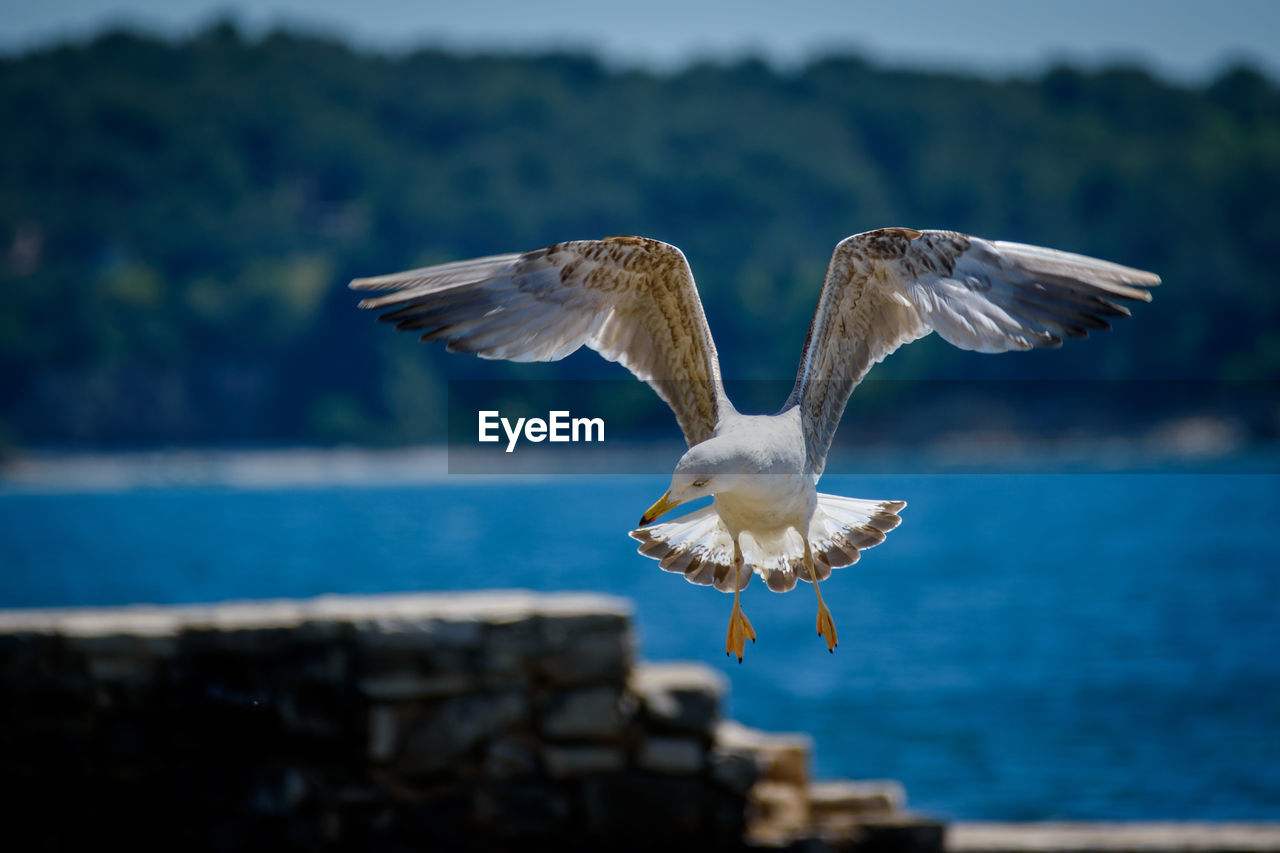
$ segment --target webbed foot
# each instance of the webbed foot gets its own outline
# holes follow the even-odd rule
[[[830,612],[826,605],[820,601],[817,617],[817,633],[825,639],[827,645],[828,651],[833,653],[837,643],[837,635],[833,620]]]
[[[750,622],[735,599],[728,630],[726,642],[726,654],[735,655],[741,664],[745,648],[745,643],[748,638],[754,643],[756,639],[756,635]]]

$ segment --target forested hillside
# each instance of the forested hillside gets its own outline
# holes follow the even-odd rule
[[[122,33],[0,60],[0,445],[100,445],[266,441],[429,441],[443,434],[446,377],[625,376],[588,352],[555,366],[490,364],[414,344],[356,311],[347,280],[428,263],[612,234],[643,234],[680,245],[693,266],[728,377],[790,378],[833,244],[850,233],[888,225],[947,228],[1092,254],[1159,272],[1165,285],[1115,331],[1058,350],[998,358],[962,353],[933,340],[906,348],[876,370],[879,377],[1279,379],[1280,295],[1275,271],[1280,240],[1280,88],[1249,69],[1232,70],[1199,90],[1172,85],[1133,68],[1089,73],[1062,67],[1028,79],[1000,80],[881,69],[854,57],[831,57],[785,73],[758,62],[697,66],[672,74],[615,71],[584,55],[464,56],[432,51],[392,58],[354,51],[335,42],[284,34],[249,41],[225,24],[181,43]]]

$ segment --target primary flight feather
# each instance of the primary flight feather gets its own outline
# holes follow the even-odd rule
[[[813,582],[818,601],[817,631],[833,651],[837,633],[818,586],[834,569],[850,565],[898,524],[903,501],[861,500],[818,493],[815,487],[849,396],[870,368],[902,345],[934,332],[961,349],[994,352],[1059,346],[1066,337],[1081,337],[1130,312],[1120,301],[1149,301],[1157,275],[1081,255],[939,231],[887,228],[848,237],[836,246],[812,320],[793,391],[776,415],[740,415],[725,395],[717,355],[688,263],[677,247],[632,236],[560,243],[530,252],[503,255],[354,280],[351,289],[383,292],[359,303],[402,330],[419,332],[423,341],[445,341],[448,350],[513,361],[554,361],[586,345],[648,383],[672,409],[690,447],[677,464],[669,489],[644,515],[630,535],[639,540],[641,553],[659,560],[662,568],[735,595],[725,649],[741,661],[746,641],[756,636],[740,607],[739,592],[756,572],[777,592],[793,589],[798,579]],[[672,521],[649,525],[673,507],[710,494],[713,504]]]

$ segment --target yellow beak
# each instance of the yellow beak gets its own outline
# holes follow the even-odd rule
[[[675,501],[670,498],[670,492],[667,492],[643,514],[640,522],[640,526],[644,526],[649,524],[681,502]]]

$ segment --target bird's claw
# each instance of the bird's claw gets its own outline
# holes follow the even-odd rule
[[[741,664],[745,648],[745,642],[748,638],[754,643],[756,639],[756,635],[750,622],[740,608],[735,605],[730,621],[726,642],[726,655],[735,655]]]
[[[817,633],[825,639],[827,646],[829,652],[833,653],[837,643],[837,635],[833,620],[829,610],[825,605],[820,605],[817,616]]]

